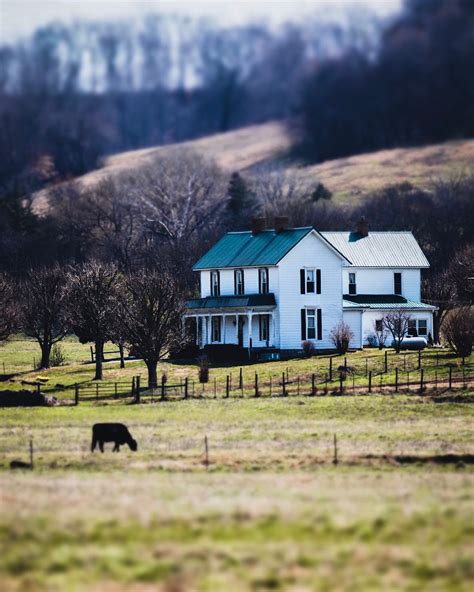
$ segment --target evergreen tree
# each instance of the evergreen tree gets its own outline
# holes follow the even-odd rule
[[[229,200],[227,206],[228,217],[231,227],[238,228],[243,226],[247,227],[252,214],[255,208],[255,197],[253,193],[249,188],[244,178],[238,172],[234,172],[231,176],[228,187],[228,193]]]

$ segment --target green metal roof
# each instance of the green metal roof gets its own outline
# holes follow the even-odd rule
[[[191,299],[186,302],[186,307],[189,309],[207,309],[230,308],[243,308],[263,306],[276,306],[275,295],[271,293],[269,294],[258,294],[248,295],[209,297],[197,299]]]
[[[381,295],[347,295],[343,295],[343,309],[371,309],[388,310],[392,309],[429,310],[435,310],[436,307],[423,303],[409,300],[399,295],[389,295],[385,294]]]
[[[397,232],[371,232],[365,237],[355,232],[321,232],[321,235],[339,251],[356,267],[424,268],[429,267],[429,263],[412,233],[407,231]]]
[[[193,266],[194,270],[256,266],[276,265],[299,241],[312,231],[312,227],[304,227],[284,230],[278,233],[274,230],[265,230],[255,235],[248,231],[244,232],[229,232],[221,239]]]

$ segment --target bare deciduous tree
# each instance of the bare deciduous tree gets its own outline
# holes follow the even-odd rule
[[[21,295],[20,311],[22,328],[25,334],[36,339],[41,347],[41,368],[49,368],[51,351],[53,345],[64,338],[68,331],[67,312],[66,308],[67,300],[67,292],[64,272],[60,266],[56,265],[54,267],[34,269],[30,270],[20,285]]]
[[[9,338],[18,328],[18,311],[16,303],[15,292],[13,281],[5,274],[0,273],[0,341],[3,341]]]
[[[383,321],[379,320],[373,322],[374,333],[376,342],[379,349],[382,349],[385,345],[389,332]]]
[[[348,324],[341,320],[330,332],[330,338],[336,348],[337,352],[342,355],[348,351],[350,342],[354,335],[353,331],[351,329]]]
[[[222,224],[222,215],[227,202],[225,177],[216,165],[190,150],[177,150],[171,154],[157,158],[148,166],[134,172],[133,178],[129,178],[130,188],[130,197],[140,204],[142,213],[146,219],[147,231],[177,246],[187,240],[204,227],[217,227]]]
[[[387,312],[382,321],[387,330],[393,336],[393,344],[396,351],[398,354],[400,352],[403,338],[408,334],[409,326],[409,322],[411,318],[410,314],[401,309]]]
[[[463,306],[449,312],[444,322],[442,332],[449,344],[459,356],[466,357],[472,353],[474,338],[474,312],[470,306]]]
[[[148,372],[148,384],[152,388],[157,386],[157,363],[164,356],[168,354],[171,349],[181,344],[185,338],[182,327],[183,302],[178,284],[171,273],[164,268],[154,271],[143,270],[125,278],[124,285],[124,291],[120,307],[120,318],[121,332],[126,342],[145,362]]]
[[[121,280],[116,266],[93,262],[73,267],[68,274],[69,293],[68,306],[68,316],[71,326],[81,342],[85,343],[91,342],[95,343],[96,361],[95,380],[101,380],[103,376],[103,356],[104,344],[115,337],[115,328],[118,323],[118,315],[117,311],[120,298]]]

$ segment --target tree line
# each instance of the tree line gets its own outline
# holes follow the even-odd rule
[[[374,55],[351,49],[341,57],[314,64],[312,74],[307,77],[302,86],[301,113],[304,138],[302,150],[309,158],[318,161],[398,146],[418,145],[474,136],[474,80],[471,67],[474,62],[474,3],[470,0],[407,0],[403,12],[382,31],[380,43]]]
[[[103,375],[104,344],[110,341],[120,346],[132,349],[135,355],[143,360],[147,366],[149,386],[157,386],[157,362],[173,349],[183,346],[186,341],[182,326],[182,317],[184,304],[182,291],[172,272],[164,266],[151,270],[142,269],[133,273],[121,273],[116,265],[92,261],[81,265],[62,267],[58,265],[30,269],[19,282],[6,274],[0,274],[0,343],[16,332],[21,331],[38,342],[41,350],[40,369],[50,368],[51,349],[69,333],[74,333],[81,343],[93,343],[95,348],[95,380],[101,380]]]
[[[350,46],[358,46],[362,52],[376,43],[378,29],[372,16],[345,24],[312,18],[301,24],[285,25],[277,29],[260,24],[221,27],[208,20],[158,14],[152,14],[132,22],[79,22],[74,25],[56,23],[39,28],[30,38],[8,45],[0,45],[0,193],[11,190],[17,180],[22,181],[34,169],[37,184],[78,176],[97,166],[104,155],[129,149],[176,142],[272,119],[283,119],[294,115],[301,86],[308,64],[338,54]]]

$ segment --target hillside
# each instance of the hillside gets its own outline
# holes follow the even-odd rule
[[[184,143],[124,152],[104,158],[103,167],[78,178],[83,185],[91,186],[106,176],[132,170],[180,146],[191,148],[216,161],[220,167],[229,172],[238,171],[250,173],[261,165],[280,166],[301,176],[322,182],[333,194],[336,201],[352,199],[390,184],[407,181],[419,187],[427,187],[437,178],[474,170],[474,140],[453,141],[421,147],[391,149],[333,160],[316,165],[305,165],[287,157],[293,143],[284,122],[272,122],[257,125]],[[33,204],[37,212],[44,211],[47,206],[47,189],[37,194]]]

